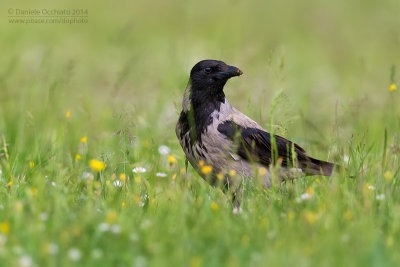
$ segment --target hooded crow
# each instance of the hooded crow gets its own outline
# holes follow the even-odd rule
[[[283,179],[292,175],[293,171],[297,174],[308,175],[320,175],[331,176],[335,164],[315,159],[307,155],[305,150],[298,145],[280,136],[270,134],[254,121],[233,107],[225,96],[223,89],[228,79],[242,74],[241,69],[216,60],[204,60],[199,62],[192,68],[189,81],[184,93],[181,112],[176,128],[176,134],[187,159],[200,175],[213,186],[218,180],[222,180],[226,188],[233,188],[235,205],[240,205],[239,189],[244,179],[257,177],[261,178],[265,188],[269,188],[271,184],[269,168],[276,164],[280,164],[279,176]],[[263,167],[262,178],[256,170]],[[239,178],[234,178],[231,173],[236,173]],[[204,166],[209,166],[206,172]]]

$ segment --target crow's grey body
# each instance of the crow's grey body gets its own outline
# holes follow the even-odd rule
[[[201,176],[211,184],[215,184],[217,177],[222,178],[226,186],[233,187],[234,193],[238,189],[242,180],[256,176],[255,170],[262,167],[268,170],[271,164],[276,164],[278,159],[281,166],[279,174],[283,177],[291,174],[293,169],[305,175],[314,175],[318,174],[330,176],[334,168],[334,164],[309,157],[301,147],[277,135],[273,137],[254,121],[233,107],[226,98],[222,88],[230,77],[242,75],[241,71],[235,67],[229,66],[220,61],[206,60],[200,62],[194,66],[191,72],[189,83],[184,93],[182,104],[182,111],[176,127],[176,134],[188,160]],[[261,180],[267,189],[271,184],[269,170],[262,173]],[[213,168],[211,173],[203,173],[201,164],[209,165]],[[236,176],[229,175],[233,169]]]
[[[223,104],[221,102],[219,111],[215,110],[211,113],[209,123],[201,133],[200,143],[198,140],[191,140],[190,130],[182,126],[182,120],[178,121],[176,128],[176,133],[187,159],[203,178],[208,180],[212,185],[217,180],[216,175],[220,173],[224,174],[225,184],[231,185],[235,185],[240,181],[233,181],[235,177],[231,177],[228,173],[234,170],[240,177],[254,177],[254,170],[255,166],[240,156],[236,152],[238,144],[236,144],[225,135],[218,130],[218,126],[227,121],[230,122],[232,121],[239,125],[246,125],[250,127],[262,129],[257,123],[233,107],[225,97]],[[187,116],[190,109],[189,91],[192,89],[190,83],[185,91],[181,117]],[[202,173],[201,169],[200,162],[211,165],[213,169],[211,175]],[[269,174],[267,171],[264,177],[262,177],[265,187],[270,187],[270,181]]]

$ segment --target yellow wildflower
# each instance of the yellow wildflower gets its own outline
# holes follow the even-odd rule
[[[229,175],[231,176],[235,176],[236,174],[236,170],[232,169],[229,171]]]
[[[142,147],[148,148],[150,146],[150,142],[146,140],[144,140],[142,144],[144,146]]]
[[[318,219],[318,214],[314,213],[316,212],[310,211],[305,211],[304,213],[303,211],[303,216],[308,223],[310,224],[314,224]]]
[[[172,176],[172,179],[175,180],[177,175],[175,172]]]
[[[38,191],[36,187],[31,187],[29,190],[29,191],[32,196],[36,196]]]
[[[121,204],[121,207],[124,208],[125,207],[125,203],[124,200]]]
[[[126,174],[125,173],[121,173],[120,176],[120,180],[123,182],[127,181],[126,180]]]
[[[260,221],[260,226],[262,226],[264,228],[268,227],[269,223],[268,219],[266,218],[262,218]]]
[[[305,246],[303,250],[303,251],[305,255],[309,255],[313,252],[313,248],[309,246]]]
[[[30,168],[32,168],[36,165],[35,164],[32,160],[29,164]]]
[[[219,207],[217,203],[216,202],[212,202],[210,206],[212,211],[216,212],[217,210],[218,212]]]
[[[392,92],[396,90],[397,88],[396,84],[394,83],[392,83],[389,88],[390,91]]]
[[[8,187],[11,187],[13,184],[12,180],[11,182],[10,180],[7,184]]]
[[[390,181],[393,177],[392,173],[390,171],[386,171],[384,174],[384,179],[388,181]]]
[[[203,160],[200,160],[199,163],[200,166],[204,166],[204,164],[205,164]]]
[[[138,176],[134,178],[135,183],[141,183],[141,177]]]
[[[308,187],[306,190],[307,193],[312,196],[312,194],[313,196],[315,192],[313,187]]]
[[[203,174],[207,174],[211,173],[212,169],[212,166],[210,166],[206,165],[202,167],[202,172]]]
[[[372,204],[370,200],[366,199],[364,201],[364,208],[369,209],[371,208]]]
[[[267,169],[263,167],[262,167],[258,169],[258,172],[260,176],[263,176],[267,174]]]
[[[366,183],[363,188],[363,192],[366,194],[374,191],[375,190],[375,186],[369,183]]]
[[[23,209],[23,203],[21,201],[17,201],[15,204],[15,209],[17,212],[21,212]]]
[[[249,236],[247,235],[243,235],[241,239],[242,243],[244,244],[248,244],[250,240]]]
[[[347,221],[351,221],[353,219],[353,215],[351,211],[349,210],[348,210],[344,213],[344,217]]]
[[[93,160],[90,160],[89,164],[91,168],[95,171],[101,171],[105,169],[106,165],[105,163],[96,159],[91,159]]]
[[[106,222],[110,224],[112,224],[116,221],[117,217],[117,213],[114,211],[108,211],[106,215]]]
[[[71,112],[72,111],[68,110],[66,111],[66,115],[65,115],[67,119],[70,118],[71,114]]]
[[[386,244],[389,248],[390,247],[393,245],[393,238],[390,236],[389,235],[386,239]]]
[[[10,227],[9,223],[7,222],[3,222],[1,223],[0,224],[0,232],[5,235],[7,235],[9,233]]]
[[[186,168],[182,167],[180,170],[181,175],[182,174],[186,174]]]
[[[45,254],[56,254],[58,251],[58,246],[56,244],[52,243],[46,243],[41,246],[41,252]]]
[[[96,189],[99,189],[101,187],[101,183],[99,181],[95,181],[94,184],[93,184]]]
[[[192,267],[198,267],[202,266],[202,259],[199,257],[195,257],[191,259],[190,262],[189,266]]]
[[[220,171],[217,175],[217,177],[220,181],[221,180],[225,177],[224,176]]]
[[[87,141],[87,137],[86,136],[81,138],[80,139],[80,140],[82,143],[86,143]]]
[[[67,230],[65,230],[60,233],[60,238],[63,243],[67,243],[69,239],[69,234]]]
[[[76,237],[80,236],[81,232],[80,228],[77,226],[75,226],[72,231],[73,235]]]
[[[75,161],[77,161],[81,159],[81,155],[80,154],[76,154],[75,159]]]
[[[106,180],[106,184],[108,187],[111,183],[110,180]]]
[[[169,155],[168,157],[168,161],[170,165],[173,165],[176,161],[176,157],[172,155]]]
[[[134,198],[134,202],[137,203],[139,203],[141,199],[139,195],[135,194],[133,198]]]

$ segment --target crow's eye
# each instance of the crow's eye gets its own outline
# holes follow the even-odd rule
[[[208,67],[206,69],[205,67],[205,71],[207,74],[211,73],[211,69],[212,68]]]

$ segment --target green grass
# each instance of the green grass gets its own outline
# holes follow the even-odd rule
[[[0,78],[0,266],[190,266],[397,266],[400,261],[400,167],[399,160],[400,104],[399,88],[392,93],[388,87],[394,83],[400,88],[400,7],[397,0],[371,1],[294,1],[290,3],[255,1],[224,1],[216,3],[207,1],[167,1],[151,5],[146,1],[136,1],[122,5],[101,0],[89,5],[76,1],[1,2]],[[175,136],[174,130],[190,68],[198,61],[206,58],[221,59],[244,70],[244,75],[228,82],[225,91],[232,104],[268,129],[297,142],[315,157],[344,165],[347,170],[330,177],[309,177],[281,184],[275,181],[271,189],[266,191],[259,187],[246,191],[241,214],[233,214],[230,200],[219,189],[211,187],[190,168],[184,173],[184,155]],[[7,12],[9,8],[88,8],[90,23],[73,25],[51,24],[21,25],[8,23]],[[88,164],[91,159],[103,160],[107,167],[101,172],[93,171]],[[160,145],[167,145],[176,161],[170,164],[167,156],[157,152]],[[113,185],[123,172],[127,176],[121,187]],[[145,167],[147,172],[139,174],[131,172],[134,167]],[[157,172],[167,173],[166,177],[155,176]],[[312,198],[300,200],[305,192]]]

